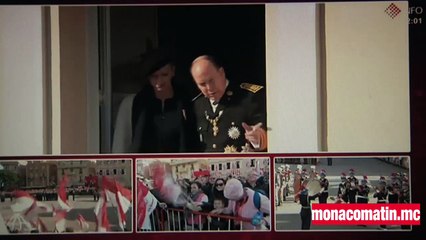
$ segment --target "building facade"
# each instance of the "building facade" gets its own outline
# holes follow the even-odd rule
[[[128,188],[130,188],[132,184],[132,177],[131,179],[132,173],[131,169],[132,167],[132,161],[130,160],[126,160],[122,159],[124,160],[100,160],[96,161],[96,175],[98,176],[99,182],[101,182],[103,177],[105,176],[110,178],[115,179],[124,186]]]

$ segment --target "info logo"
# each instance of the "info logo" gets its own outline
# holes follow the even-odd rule
[[[401,11],[401,9],[397,7],[394,3],[392,3],[386,8],[385,13],[387,13],[392,19],[395,18]]]

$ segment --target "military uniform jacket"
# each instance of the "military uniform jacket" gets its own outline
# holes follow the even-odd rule
[[[318,180],[320,181],[320,184],[323,189],[324,187],[324,192],[327,192],[328,191],[329,183],[328,179],[326,178]]]
[[[265,89],[260,86],[250,84],[232,85],[230,82],[224,94],[218,103],[215,113],[213,111],[210,100],[204,96],[200,96],[194,100],[194,110],[196,117],[196,123],[199,136],[199,150],[202,152],[241,152],[243,147],[247,142],[245,138],[245,131],[241,124],[244,122],[252,126],[262,121],[262,127],[266,129],[265,98]],[[216,136],[214,129],[216,124]]]

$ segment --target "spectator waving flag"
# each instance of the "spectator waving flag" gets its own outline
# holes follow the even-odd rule
[[[11,208],[14,213],[24,217],[24,218],[28,220],[34,225],[36,224],[36,217],[38,217],[38,213],[43,212],[52,212],[52,207],[45,204],[41,202],[35,200],[28,192],[19,190],[15,190],[14,193],[16,200],[15,198],[15,203],[11,205]]]
[[[145,221],[146,211],[146,205],[145,198],[147,195],[149,190],[145,185],[142,180],[138,179],[137,182],[137,214],[138,218],[137,219],[137,223],[138,229],[141,229],[144,221]]]
[[[10,205],[13,212],[18,213],[22,213],[24,216],[28,214],[33,210],[36,208],[36,201],[28,192],[19,190],[14,191],[14,193],[16,199],[14,204]]]
[[[88,232],[89,228],[89,225],[85,219],[80,213],[77,218],[81,231],[82,232]]]
[[[66,219],[67,211],[65,210],[58,210],[56,211],[55,212],[55,228],[54,232],[59,233],[65,232],[66,230],[66,226],[65,228],[66,223]]]
[[[126,213],[129,209],[131,207],[132,197],[131,191],[120,184],[115,179],[111,180],[104,176],[102,181],[107,203],[110,202],[113,206],[117,208],[119,221],[119,226],[123,231],[126,224]]]
[[[164,164],[159,162],[153,162],[150,167],[152,172],[154,184],[154,188],[158,189],[161,197],[166,203],[174,204],[172,205],[176,206],[184,206],[187,202],[187,197],[180,186],[173,178],[170,170],[168,170]]]
[[[158,202],[156,198],[150,193],[148,188],[144,183],[142,180],[138,179],[137,184],[137,214],[138,218],[137,219],[137,225],[138,229],[150,229],[149,215],[154,211],[156,207]]]
[[[108,220],[106,196],[105,191],[103,191],[102,194],[97,203],[94,210],[96,217],[96,223],[97,227],[96,228],[98,232],[106,232],[110,230],[110,227],[109,220]]]

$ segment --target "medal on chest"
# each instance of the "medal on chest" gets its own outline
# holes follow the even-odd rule
[[[237,126],[236,127],[234,122],[232,122],[232,126],[229,128],[228,133],[229,138],[233,139],[234,140],[238,139],[240,136],[240,131]]]

